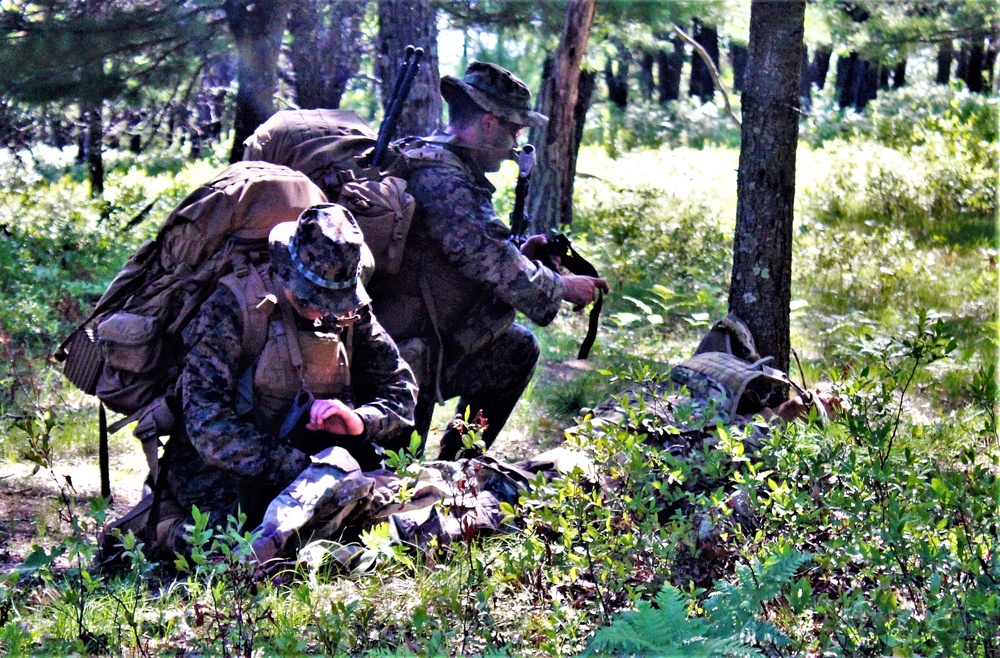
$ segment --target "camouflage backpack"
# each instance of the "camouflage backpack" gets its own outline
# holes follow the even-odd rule
[[[387,274],[398,273],[415,206],[414,198],[406,192],[406,176],[409,170],[409,161],[396,146],[388,147],[378,166],[371,165],[378,135],[353,112],[344,110],[313,109],[279,111],[258,127],[244,143],[244,161],[260,160],[285,166],[302,173],[320,187],[329,199],[347,208],[354,215],[374,256],[376,271]]]
[[[641,427],[630,428],[648,434],[675,454],[686,453],[694,443],[701,441],[715,425],[746,425],[773,403],[770,399],[776,386],[789,386],[801,392],[800,388],[781,371],[765,365],[769,359],[760,358],[749,330],[733,313],[714,324],[703,338],[692,357],[672,367],[664,379],[633,384],[621,394],[602,403],[593,410],[593,425],[616,424],[631,425],[628,409],[644,409],[649,412]],[[571,428],[568,432],[575,432],[580,428]]]
[[[142,442],[152,476],[156,474],[158,438],[169,434],[174,424],[172,397],[184,354],[181,333],[224,276],[260,277],[254,266],[268,259],[268,233],[278,222],[295,221],[304,209],[327,201],[323,193],[303,174],[277,165],[260,162],[242,162],[231,165],[210,181],[196,189],[171,212],[154,239],[141,246],[114,279],[88,318],[65,339],[54,356],[64,363],[64,376],[83,391],[100,399],[102,495],[110,495],[107,459],[107,435],[137,420],[134,433]],[[266,323],[248,322],[245,328],[244,347],[264,343]],[[108,428],[103,407],[126,416]]]

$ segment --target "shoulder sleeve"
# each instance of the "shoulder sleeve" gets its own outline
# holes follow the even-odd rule
[[[351,366],[351,376],[358,406],[355,410],[365,423],[365,440],[378,444],[382,441],[413,425],[413,416],[416,398],[416,386],[413,374],[408,365],[402,360],[392,339],[371,313],[370,307],[366,307],[362,312],[360,319],[354,326],[353,352]]]
[[[252,423],[236,415],[235,404],[242,336],[242,315],[235,296],[228,288],[221,285],[203,305],[198,315],[184,331],[186,353],[181,375],[182,411],[186,430],[192,444],[206,464],[237,476],[280,487],[287,485],[309,464],[308,457],[302,452],[257,429]]]
[[[418,170],[411,178],[409,190],[416,200],[431,240],[440,247],[447,261],[468,278],[487,289],[497,298],[523,313],[533,321],[542,325],[550,323],[557,313],[564,296],[564,287],[558,274],[540,264],[524,257],[508,239],[509,231],[493,209],[490,191],[478,185],[471,176],[457,169],[437,167]]]

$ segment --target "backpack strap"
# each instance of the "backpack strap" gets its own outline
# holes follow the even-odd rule
[[[278,298],[270,289],[257,267],[247,263],[242,268],[221,278],[220,282],[232,291],[239,304],[243,322],[240,363],[244,369],[250,366],[252,362],[262,351],[266,342],[270,317],[278,303]]]
[[[410,169],[440,166],[448,166],[464,170],[468,169],[460,157],[451,150],[445,147],[443,142],[426,139],[418,141],[414,146],[404,149],[403,154],[407,159]]]

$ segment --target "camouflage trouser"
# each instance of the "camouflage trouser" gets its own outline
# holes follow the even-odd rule
[[[394,543],[415,546],[427,551],[429,545],[445,546],[456,540],[501,530],[504,517],[499,503],[514,504],[539,473],[550,479],[578,468],[592,475],[592,465],[583,455],[564,449],[556,449],[517,464],[508,464],[487,458],[426,462],[417,476],[402,476],[385,470],[363,473],[355,460],[343,449],[334,447],[315,455],[310,466],[270,503],[258,530],[260,534],[253,546],[257,560],[263,563],[277,556],[291,557],[295,550],[310,540],[335,538],[346,529],[367,527],[386,521]],[[405,486],[408,496],[399,495]]]
[[[483,348],[443,367],[439,387],[444,400],[459,396],[456,414],[463,414],[468,406],[473,417],[480,411],[488,426],[481,436],[487,448],[495,441],[532,377],[539,354],[539,344],[531,331],[520,325],[514,324]],[[416,429],[422,436],[426,436],[433,415],[435,392],[432,387],[421,385],[415,413]],[[461,433],[451,427],[443,435],[438,460],[454,460],[462,453]]]

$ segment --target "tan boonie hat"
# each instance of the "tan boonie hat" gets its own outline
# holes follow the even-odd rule
[[[457,94],[464,92],[480,107],[490,113],[518,125],[536,127],[546,126],[548,118],[540,113],[532,111],[530,106],[531,94],[525,83],[506,69],[491,63],[474,61],[470,63],[461,81],[453,76],[443,76],[440,84],[442,97],[450,104]]]
[[[337,204],[321,204],[305,209],[297,221],[280,223],[272,229],[269,236],[272,270],[277,279],[295,298],[300,305],[330,315],[351,314],[371,301],[360,279],[360,275],[365,247],[362,233],[351,213]]]

